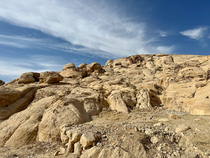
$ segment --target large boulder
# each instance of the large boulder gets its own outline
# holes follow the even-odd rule
[[[46,71],[48,72],[44,72],[40,73],[40,75],[39,80],[40,78],[39,83],[46,83],[50,84],[57,83],[63,80],[63,78],[59,73],[52,71],[50,72]]]
[[[63,70],[69,69],[73,69],[76,68],[75,64],[71,63],[66,64],[63,68]]]
[[[39,81],[39,78],[40,74],[38,73],[30,72],[26,72],[28,73],[23,73],[18,79],[18,83],[31,83],[37,81]]]
[[[56,141],[60,141],[60,132],[59,130],[61,125],[66,124],[71,124],[71,125],[84,123],[85,122],[90,121],[90,118],[85,111],[83,105],[79,100],[71,98],[68,98],[63,104],[55,103],[55,105],[48,109],[44,115],[39,125],[38,138],[39,141],[45,141],[49,142]]]
[[[96,62],[95,62],[91,63],[91,64],[87,66],[87,69],[88,73],[93,73],[94,72],[98,73],[102,71],[102,68],[100,64]]]
[[[112,91],[112,92],[109,96],[108,98],[108,102],[110,106],[111,109],[113,110],[117,110],[119,112],[127,113],[135,106],[136,102],[136,96],[134,90],[129,88],[124,88],[124,89]]]

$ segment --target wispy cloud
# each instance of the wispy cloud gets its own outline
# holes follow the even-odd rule
[[[70,42],[71,46],[64,50],[67,51],[72,51],[76,50],[80,53],[85,50],[91,54],[95,54],[104,56],[115,57],[127,56],[132,54],[151,53],[160,53],[158,47],[154,45],[154,41],[151,40],[151,37],[147,37],[147,31],[152,31],[147,29],[147,25],[144,23],[136,23],[129,19],[123,11],[119,11],[116,4],[110,0],[90,0],[65,1],[57,0],[29,0],[25,1],[7,0],[1,0],[0,7],[0,18],[15,25],[36,29],[53,36],[58,37]],[[21,42],[16,45],[15,41],[14,42],[0,43],[15,46],[24,47]],[[47,45],[55,49],[62,49],[58,46]],[[166,36],[163,33],[162,36]]]
[[[187,30],[180,32],[181,34],[195,40],[200,40],[207,34],[205,34],[208,29],[208,27],[199,27],[197,28],[192,29],[188,30]]]
[[[53,56],[37,55],[33,55],[31,56],[27,56],[26,58],[22,59],[23,58],[18,59],[6,58],[0,58],[0,66],[1,64],[0,75],[1,79],[7,77],[8,81],[18,77],[19,76],[23,73],[28,72],[37,72],[52,71],[52,70],[56,71],[60,71],[64,65],[63,59],[57,56]]]

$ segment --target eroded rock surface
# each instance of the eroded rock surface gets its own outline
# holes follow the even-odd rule
[[[206,157],[210,156],[209,123],[210,105],[209,107],[210,87],[210,61],[209,56],[179,55],[169,55],[157,54],[155,55],[136,55],[114,60],[110,60],[103,66],[96,62],[89,64],[82,63],[77,67],[72,63],[66,64],[60,72],[44,72],[40,73],[30,72],[22,74],[20,77],[6,84],[0,80],[0,157],[12,157],[11,153],[17,154],[24,157],[30,156],[39,157],[90,157],[111,157],[115,158],[120,157],[151,157]],[[35,149],[43,147],[43,143],[50,148],[47,151],[41,150],[39,154],[35,154]],[[34,150],[23,152],[22,145]]]

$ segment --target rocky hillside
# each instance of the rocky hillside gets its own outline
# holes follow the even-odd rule
[[[89,65],[83,63],[77,67],[72,63],[66,64],[61,72],[44,72],[40,73],[28,72],[23,74],[18,78],[6,84],[0,79],[0,157],[17,157],[21,158],[30,157],[44,157],[48,158],[55,157],[108,158],[140,158],[138,157],[147,158],[174,158],[178,157],[191,158],[206,158],[210,156],[210,90],[210,56],[180,55],[169,55],[158,54],[154,55],[136,55],[115,60],[108,60],[104,67],[97,63],[93,63]]]

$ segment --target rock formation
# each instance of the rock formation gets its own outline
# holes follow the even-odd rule
[[[208,157],[210,153],[209,123],[210,119],[210,108],[209,104],[210,90],[210,56],[182,55],[173,55],[155,54],[153,55],[136,55],[114,60],[110,60],[103,66],[95,62],[88,65],[83,63],[77,67],[72,63],[66,64],[60,72],[43,72],[41,73],[29,72],[23,74],[18,78],[5,84],[0,79],[0,157],[12,157],[11,152],[24,157],[33,155],[36,157],[61,157],[65,156],[86,158],[91,157],[109,158],[126,157],[158,157]],[[22,147],[33,148],[25,154]],[[43,143],[48,147],[48,151],[44,151]],[[37,148],[43,148],[38,153]],[[10,149],[10,152],[3,151]]]

